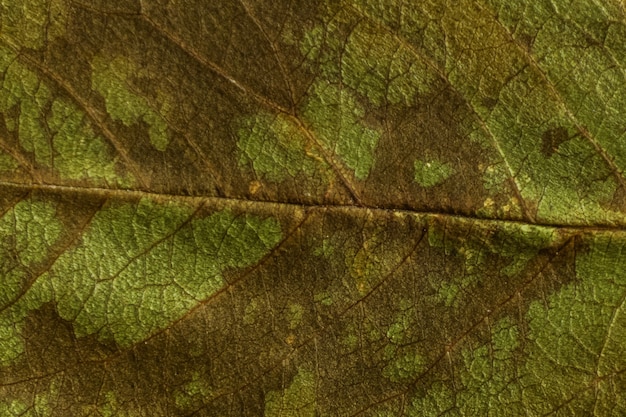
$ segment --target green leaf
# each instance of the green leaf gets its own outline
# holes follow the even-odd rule
[[[0,0],[0,415],[5,416],[512,416],[625,416],[626,410],[626,219],[626,10],[619,0],[426,1],[364,0],[185,2],[32,0]]]

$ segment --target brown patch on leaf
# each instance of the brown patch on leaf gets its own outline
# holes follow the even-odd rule
[[[526,33],[522,33],[518,35],[517,34],[517,39],[520,44],[526,51],[530,52],[532,48],[535,38],[532,36]]]
[[[566,128],[562,127],[558,127],[545,131],[542,136],[542,153],[547,157],[551,157],[554,153],[558,151],[559,146],[563,143],[571,139],[568,132]]]
[[[622,212],[626,209],[626,188],[623,184],[619,184],[614,192],[613,197],[608,206],[609,209]]]
[[[432,92],[416,98],[417,103],[414,107],[394,106],[379,110],[383,127],[382,135],[375,152],[375,162],[365,187],[365,197],[379,207],[416,209],[428,211],[471,213],[482,208],[485,200],[489,197],[493,198],[484,187],[483,172],[478,168],[481,164],[485,166],[490,164],[489,157],[482,148],[468,137],[467,120],[476,117],[467,107],[463,98],[441,79]],[[445,181],[433,187],[422,187],[415,180],[415,163],[417,159],[426,161],[437,160],[450,166],[457,178],[463,180]],[[504,197],[494,199],[499,206],[505,204],[513,193],[509,190],[503,189],[501,195]]]

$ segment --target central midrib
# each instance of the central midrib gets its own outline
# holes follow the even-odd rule
[[[523,225],[559,229],[573,234],[583,232],[626,232],[626,215],[623,224],[612,224],[608,223],[588,224],[563,223],[543,221],[531,222],[515,219],[503,219],[482,217],[478,215],[441,212],[417,209],[329,203],[307,203],[265,200],[253,200],[237,197],[230,197],[174,194],[130,189],[117,189],[98,187],[86,187],[71,185],[67,185],[32,183],[23,183],[0,180],[0,187],[12,188],[27,191],[41,191],[49,193],[63,194],[70,193],[110,198],[127,199],[147,198],[174,201],[200,203],[220,205],[226,204],[260,208],[266,210],[274,207],[280,211],[288,208],[309,211],[339,211],[363,214],[367,213],[392,214],[406,216],[416,216],[438,218],[445,218],[497,224]]]

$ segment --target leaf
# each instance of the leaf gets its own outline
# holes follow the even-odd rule
[[[624,3],[616,0],[407,2],[396,0],[181,2],[38,0],[0,0],[0,415],[5,416],[489,416],[602,416],[626,414],[626,253],[625,123],[626,97],[626,24]]]

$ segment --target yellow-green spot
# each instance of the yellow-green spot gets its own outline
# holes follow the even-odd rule
[[[423,371],[424,371],[427,363],[425,358],[421,355],[415,352],[411,352],[398,355],[391,360],[389,364],[383,368],[383,375],[392,381],[397,382],[403,382],[408,381],[417,376]]]
[[[2,151],[0,151],[0,171],[5,172],[12,172],[16,170],[19,166],[19,165],[15,159],[6,153]]]
[[[513,276],[521,272],[530,261],[535,258],[541,249],[560,244],[560,235],[555,228],[547,227],[542,227],[524,224],[519,225],[511,223],[506,223],[501,226],[498,232],[499,239],[489,240],[488,238],[489,234],[488,230],[486,237],[480,240],[488,244],[482,247],[487,247],[490,252],[510,259],[509,263],[499,272],[506,276]],[[480,259],[475,262],[475,264],[488,262],[479,247],[473,248],[474,251],[480,251]]]
[[[37,49],[43,47],[46,41],[52,41],[64,33],[67,21],[67,7],[64,0],[24,0],[20,1],[10,0],[2,0],[0,4],[0,21],[2,25],[2,32],[0,36],[8,38],[13,42],[27,48]]]
[[[426,161],[418,159],[414,163],[414,167],[415,171],[414,176],[414,180],[420,185],[424,187],[430,187],[441,184],[455,172],[453,168],[450,164],[436,160],[430,160]]]
[[[8,417],[19,417],[31,415],[34,413],[30,412],[30,407],[22,401],[16,400],[5,400],[0,400],[0,415]]]
[[[342,337],[341,342],[342,345],[345,346],[348,352],[351,352],[357,349],[360,340],[357,334],[357,330],[355,329],[353,325],[349,325],[347,331],[348,333]]]
[[[375,246],[378,242],[379,236],[375,235],[365,242],[363,248],[356,250],[353,248],[349,248],[345,251],[346,259],[346,264],[349,268],[350,274],[353,279],[356,289],[362,297],[369,293],[381,277],[381,263],[380,254],[372,252],[367,249],[371,246]]]
[[[447,307],[455,305],[459,295],[461,291],[461,286],[456,283],[452,282],[448,282],[442,281],[439,285],[437,292],[437,296],[438,300],[442,302]]]
[[[318,63],[324,77],[331,82],[336,82],[340,81],[339,77],[340,67],[339,63],[335,56],[336,52],[340,50],[343,46],[341,40],[335,36],[327,36],[327,30],[321,26],[317,26],[305,33],[302,41],[299,46],[302,54],[310,64],[314,64]],[[332,32],[333,28],[331,26],[328,31]]]
[[[21,266],[28,267],[45,259],[50,247],[56,242],[61,232],[61,224],[56,218],[56,212],[53,206],[47,203],[30,200],[25,200],[19,202],[0,219],[0,249],[6,254],[2,258],[14,257]]]
[[[414,323],[413,304],[409,299],[403,299],[398,302],[397,306],[401,312],[396,317],[392,324],[389,327],[386,333],[387,340],[393,345],[399,345],[406,341],[407,332],[409,332]]]
[[[302,305],[295,303],[288,303],[288,310],[286,316],[288,320],[290,329],[295,329],[301,324],[303,316],[305,311]]]
[[[347,335],[341,340],[341,344],[348,348],[349,351],[354,351],[352,350],[356,349],[359,344],[359,336],[353,333],[351,333]]]
[[[24,347],[23,342],[20,338],[20,333],[16,328],[16,324],[12,322],[11,317],[7,317],[4,313],[0,320],[0,367],[8,366],[14,363],[24,352]]]
[[[324,306],[331,306],[334,302],[334,301],[332,293],[325,291],[321,292],[314,295],[314,301]]]
[[[53,405],[55,404],[59,394],[60,388],[60,383],[56,377],[49,386],[47,391],[39,393],[35,396],[34,407],[32,410],[33,411],[33,417],[48,417],[52,415],[53,411]]]
[[[434,226],[428,228],[428,233],[427,237],[429,246],[436,247],[440,248],[445,246],[445,229],[436,224],[432,225]]]
[[[330,238],[324,238],[322,241],[321,245],[315,247],[313,254],[317,256],[322,256],[326,258],[328,258],[332,256],[335,251],[335,246]]]
[[[174,394],[176,406],[181,409],[189,409],[205,400],[210,398],[212,394],[212,390],[207,381],[202,379],[199,372],[192,372],[192,379],[184,384],[181,388],[176,390]]]
[[[344,283],[352,290],[356,289],[360,296],[364,296],[370,293],[377,284],[391,273],[394,266],[400,264],[405,249],[399,241],[395,240],[389,240],[384,229],[379,226],[373,226],[371,229],[363,232],[364,238],[363,244],[357,247],[350,245],[342,249],[344,256],[344,263],[348,270],[352,281]]]
[[[170,141],[167,124],[163,117],[149,105],[148,99],[131,90],[130,78],[137,73],[137,68],[129,59],[122,57],[109,58],[109,57],[100,56],[93,59],[92,64],[92,88],[103,96],[107,110],[112,119],[120,121],[126,126],[136,125],[142,121],[149,126],[148,132],[151,143],[158,151],[164,151]]]
[[[113,205],[98,212],[84,235],[80,246],[62,255],[46,277],[53,284],[57,310],[62,317],[73,322],[76,336],[98,333],[101,339],[113,339],[123,346],[128,346],[163,328],[223,286],[222,273],[228,269],[249,266],[260,260],[281,238],[280,224],[273,218],[263,219],[253,215],[237,216],[228,211],[220,211],[206,217],[190,219],[191,208],[174,204],[158,204],[143,199],[138,205],[126,204]],[[82,272],[73,270],[75,264],[89,264],[91,268]]]
[[[466,268],[463,274],[456,275],[452,274],[440,275],[442,274],[432,274],[429,278],[432,287],[436,290],[435,297],[435,301],[443,304],[447,307],[458,307],[460,302],[464,301],[463,295],[467,295],[472,286],[476,286],[482,278],[482,270],[471,264],[466,264]]]
[[[307,140],[300,128],[284,115],[272,115],[262,112],[242,120],[237,131],[238,140],[237,144],[240,153],[239,162],[240,166],[250,166],[256,174],[272,181],[281,181],[301,175],[309,176],[313,174],[320,163],[320,158],[308,150],[306,145]]]
[[[109,391],[105,393],[104,398],[103,404],[99,408],[99,413],[104,417],[112,417],[117,416],[120,409],[117,398],[113,392]]]
[[[289,386],[282,390],[272,391],[268,392],[265,397],[265,417],[312,417],[316,416],[316,379],[314,373],[304,368],[299,368],[298,372],[293,378]]]
[[[449,415],[455,417],[463,417],[462,412],[455,409],[455,404],[456,400],[452,392],[444,382],[436,381],[431,387],[426,397],[418,398],[414,399],[408,408],[407,415],[411,417],[440,417],[450,410]]]
[[[246,307],[244,312],[243,321],[245,324],[252,325],[256,322],[260,309],[260,303],[258,299],[252,299]]]
[[[408,315],[402,314],[396,320],[389,328],[387,332],[387,337],[390,342],[397,345],[402,343],[405,337],[406,332],[410,329],[412,322]]]
[[[312,89],[311,94],[303,110],[303,116],[314,132],[317,138],[326,150],[337,154],[349,169],[353,171],[356,178],[362,180],[367,178],[374,163],[374,151],[381,136],[379,131],[366,126],[364,122],[365,111],[363,107],[347,89],[342,89],[326,83],[317,83]]]
[[[385,336],[388,342],[383,351],[383,356],[387,363],[382,370],[383,376],[395,382],[399,382],[406,381],[417,376],[425,367],[426,361],[411,343],[417,325],[415,317],[414,303],[407,299],[401,299],[396,306],[401,311],[396,315],[395,319],[388,328]]]
[[[97,415],[104,417],[138,417],[143,415],[143,413],[135,411],[133,403],[120,404],[115,393],[111,391],[107,391],[104,395],[104,398],[99,399],[99,404],[97,410]]]
[[[517,196],[511,196],[507,204],[501,206],[495,204],[493,197],[501,196],[503,191],[511,188],[510,174],[507,170],[505,163],[485,165],[479,163],[478,168],[482,173],[483,188],[491,195],[484,202],[483,206],[477,210],[477,213],[486,218],[518,218],[522,217],[522,207]],[[469,138],[479,137],[480,130],[475,130]],[[490,146],[488,137],[487,144],[481,143],[483,149]]]

